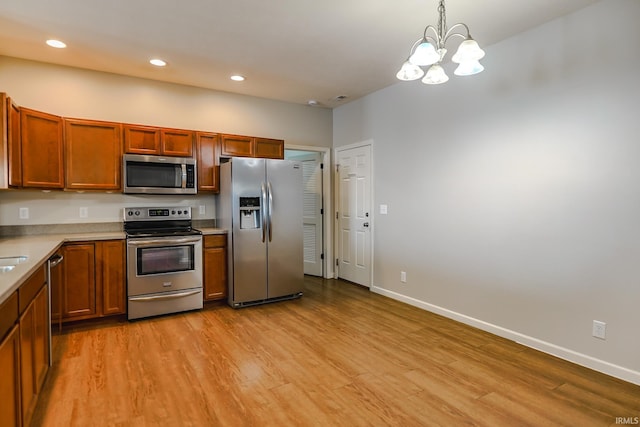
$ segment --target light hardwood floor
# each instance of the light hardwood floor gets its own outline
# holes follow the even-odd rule
[[[497,426],[597,426],[616,425],[616,417],[640,417],[640,388],[376,294],[355,285],[339,281],[306,278],[304,296],[298,300],[234,310],[220,303],[200,311],[132,322],[122,321],[99,325],[67,327],[55,339],[53,366],[34,416],[33,426],[445,426],[468,425]]]

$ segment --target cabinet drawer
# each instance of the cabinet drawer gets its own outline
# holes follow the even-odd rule
[[[24,284],[22,284],[18,291],[19,311],[21,315],[25,310],[29,304],[35,297],[39,291],[45,283],[45,269],[43,264]]]
[[[222,247],[226,246],[226,235],[222,234],[220,235],[208,235],[204,236],[204,247],[207,248],[218,247]]]
[[[14,325],[18,318],[18,292],[13,292],[11,296],[0,305],[0,342],[7,333]]]

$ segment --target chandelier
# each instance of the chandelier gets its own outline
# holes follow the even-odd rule
[[[431,25],[427,26],[423,33],[423,37],[415,42],[410,51],[409,56],[396,75],[399,80],[408,81],[416,80],[423,77],[422,82],[426,84],[438,84],[446,82],[449,78],[442,67],[441,64],[447,52],[445,46],[448,40],[454,37],[459,37],[464,39],[451,59],[455,63],[459,64],[453,74],[460,76],[468,76],[482,72],[485,68],[478,62],[486,54],[471,36],[468,26],[463,23],[457,23],[448,29],[446,24],[445,1],[440,0],[438,8],[439,18],[437,28]],[[421,67],[429,67],[426,73]]]

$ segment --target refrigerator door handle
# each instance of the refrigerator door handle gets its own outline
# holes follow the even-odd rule
[[[264,181],[261,185],[261,208],[260,206],[261,214],[261,229],[262,242],[264,243],[266,239],[267,212],[266,206],[267,198],[267,191]]]
[[[269,242],[271,242],[272,238],[272,219],[271,217],[273,209],[273,200],[271,183],[269,182],[267,183],[268,195],[268,228]]]

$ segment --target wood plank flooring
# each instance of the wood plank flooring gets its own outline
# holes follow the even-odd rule
[[[604,426],[621,424],[619,417],[640,417],[640,387],[597,373],[470,327],[384,297],[357,286],[340,281],[305,278],[305,296],[297,300],[235,310],[221,304],[200,311],[132,322],[121,321],[98,325],[67,327],[55,339],[53,364],[31,425],[38,426],[449,426],[464,425],[491,426]]]

